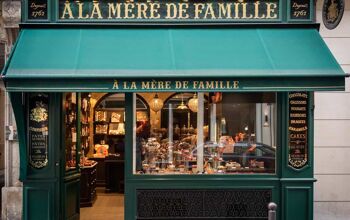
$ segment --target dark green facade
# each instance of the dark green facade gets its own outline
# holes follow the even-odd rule
[[[135,219],[137,215],[137,190],[151,189],[156,190],[166,189],[171,190],[185,189],[200,190],[272,190],[272,201],[278,205],[278,219],[313,219],[313,185],[315,181],[313,177],[313,125],[313,95],[309,92],[310,98],[308,108],[309,122],[308,120],[309,132],[308,162],[306,166],[299,170],[292,168],[288,162],[288,92],[278,92],[278,142],[276,174],[234,175],[210,175],[182,176],[174,175],[161,176],[153,175],[141,176],[132,174],[132,159],[126,159],[125,175],[125,219]],[[27,152],[25,147],[26,141],[26,132],[25,119],[26,105],[19,100],[23,100],[27,93],[12,93],[11,98],[18,126],[21,148],[21,174],[24,184],[24,198],[23,202],[24,208],[23,219],[79,219],[79,169],[65,176],[64,168],[62,159],[64,142],[63,137],[62,119],[62,110],[56,106],[61,106],[62,99],[61,93],[49,93],[49,112],[50,116],[49,133],[49,162],[47,167],[39,170],[26,165]],[[126,123],[126,158],[132,158],[132,123]],[[132,93],[126,93],[126,121],[132,121]]]

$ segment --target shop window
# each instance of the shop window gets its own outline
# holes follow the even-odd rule
[[[150,118],[146,120],[139,116],[139,110],[134,115],[135,124],[134,135],[134,174],[238,174],[261,173],[275,173],[276,149],[276,93],[230,93],[212,92],[208,93],[137,93],[136,103],[141,96],[146,100],[150,108]]]

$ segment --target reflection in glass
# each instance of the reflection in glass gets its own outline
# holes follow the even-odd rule
[[[214,92],[212,93],[158,93],[157,97],[163,101],[164,105],[159,113],[151,111],[149,122],[137,121],[135,131],[136,146],[134,159],[136,160],[135,173],[144,174],[194,174],[201,173],[205,174],[264,173],[275,173],[276,129],[276,93],[226,93]],[[147,101],[152,100],[154,93],[141,93],[137,95]]]

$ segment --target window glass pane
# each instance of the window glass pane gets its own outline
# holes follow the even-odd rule
[[[140,174],[213,174],[262,173],[275,173],[276,129],[276,93],[226,93],[214,92],[212,93],[143,93],[137,94],[135,106],[136,110],[135,140],[134,151],[136,163],[134,163],[134,172]],[[140,103],[140,97],[150,109],[150,117],[145,120],[139,119],[140,109],[136,103]]]
[[[213,153],[209,153],[206,161],[217,160],[218,162],[209,163],[214,172],[237,173],[275,173],[275,157],[276,145],[275,140],[276,116],[275,93],[215,93],[210,94],[212,101],[210,107],[212,120],[210,126],[211,132],[210,143],[217,144],[217,146],[207,147],[208,152],[215,152],[218,154],[217,158],[213,157]],[[213,120],[215,114],[216,120]]]

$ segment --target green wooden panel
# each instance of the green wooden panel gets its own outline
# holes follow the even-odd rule
[[[56,190],[57,188],[57,180],[53,179],[43,179],[39,181],[28,181],[24,182],[23,193],[23,219],[26,220],[40,219],[41,220],[49,220],[58,219],[58,212],[57,208],[59,204],[57,197],[58,195]]]
[[[308,220],[313,219],[313,205],[312,201],[313,193],[312,194],[313,189],[312,186],[286,186],[284,190],[285,196],[285,203],[284,201],[285,207],[285,214],[283,219],[290,220]]]
[[[65,219],[70,220],[79,219],[80,209],[80,179],[75,179],[72,181],[67,182],[64,184],[65,192],[64,190],[65,198],[65,215],[66,215]]]
[[[49,214],[51,210],[50,209],[49,204],[50,206],[49,199],[49,190],[39,189],[30,189],[27,191],[28,207],[28,219],[43,219],[41,220],[49,219],[50,214]]]

